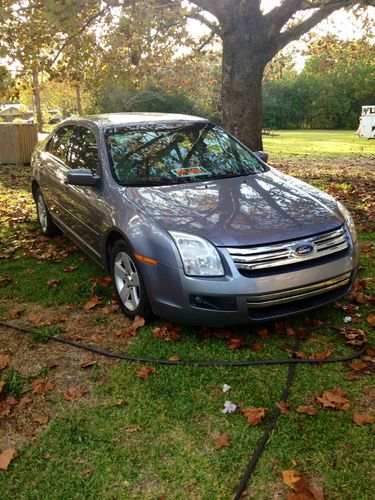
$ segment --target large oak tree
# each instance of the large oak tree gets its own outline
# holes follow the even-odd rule
[[[296,40],[334,12],[344,7],[349,8],[358,5],[374,5],[374,0],[284,0],[265,15],[261,8],[261,0],[190,0],[198,7],[185,14],[201,21],[221,38],[223,47],[222,64],[222,105],[224,126],[232,133],[254,150],[262,149],[261,127],[262,79],[266,65],[280,50],[292,41]],[[210,13],[216,20],[207,19],[205,12]]]

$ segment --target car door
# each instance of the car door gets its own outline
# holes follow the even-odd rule
[[[59,128],[53,133],[45,148],[41,153],[40,160],[40,183],[44,197],[47,203],[49,210],[58,224],[65,227],[68,223],[64,206],[64,199],[65,181],[69,167],[67,163],[68,154],[74,130],[72,126],[67,125]]]
[[[68,183],[66,174],[64,186],[64,198],[63,203],[69,227],[69,231],[76,240],[94,257],[100,260],[100,247],[102,235],[103,211],[105,204],[103,200],[102,189],[102,184],[100,183],[96,186],[81,186],[73,185]],[[67,164],[69,169],[89,169],[95,175],[102,177],[102,170],[96,137],[91,130],[83,126],[74,125],[68,152]]]

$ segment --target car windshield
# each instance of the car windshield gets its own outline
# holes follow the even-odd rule
[[[257,158],[220,128],[210,123],[202,122],[193,124],[170,128],[149,127],[140,129],[113,129],[106,132],[106,141],[114,177],[119,184],[137,186],[175,184],[248,175],[263,172],[267,169]]]

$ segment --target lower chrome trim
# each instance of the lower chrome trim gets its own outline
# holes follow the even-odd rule
[[[351,274],[350,272],[338,277],[318,283],[301,287],[273,293],[249,296],[247,299],[248,308],[261,308],[273,306],[305,299],[311,297],[331,291],[349,284],[350,282]]]

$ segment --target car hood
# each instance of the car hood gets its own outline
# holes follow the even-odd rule
[[[256,175],[181,185],[173,185],[149,187],[126,187],[126,196],[156,220],[164,229],[186,232],[204,237],[218,246],[234,246],[255,245],[301,238],[338,227],[343,221],[334,199],[310,185],[281,173],[272,168],[268,172]]]

